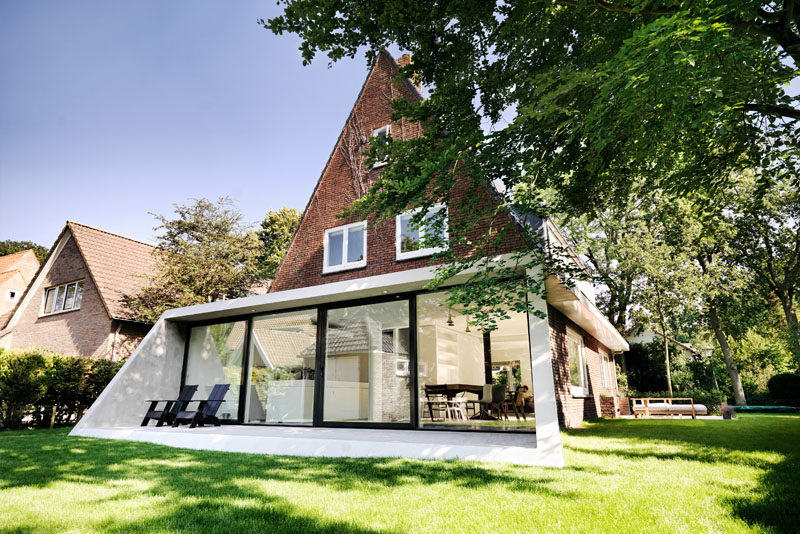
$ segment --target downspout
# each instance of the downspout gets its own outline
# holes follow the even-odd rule
[[[114,361],[116,360],[116,350],[118,339],[119,334],[121,327],[121,323],[119,323],[114,335],[112,343],[111,352],[111,360]]]

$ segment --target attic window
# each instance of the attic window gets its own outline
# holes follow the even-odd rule
[[[8,290],[6,297],[6,301],[9,302],[15,302],[18,298],[18,291],[16,290]]]
[[[445,250],[448,237],[447,220],[447,209],[444,204],[437,204],[429,209],[424,216],[420,226],[414,225],[413,218],[421,210],[412,210],[396,217],[396,260],[402,260],[427,256]],[[435,245],[425,241],[426,239],[435,241]]]
[[[386,139],[386,138],[390,137],[391,133],[391,125],[387,125],[373,130],[373,137]],[[388,162],[385,160],[376,162],[373,168],[385,165]]]
[[[341,271],[366,266],[366,221],[358,222],[325,230],[324,243],[323,274]]]
[[[83,285],[83,281],[77,281],[46,289],[44,300],[43,314],[46,315],[75,310],[79,309],[82,303]]]

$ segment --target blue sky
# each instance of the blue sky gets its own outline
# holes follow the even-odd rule
[[[152,243],[154,220],[148,212],[170,214],[174,203],[185,203],[189,198],[231,196],[249,222],[259,222],[270,208],[304,207],[367,73],[364,57],[339,62],[329,70],[327,58],[319,58],[312,66],[302,67],[296,36],[275,36],[255,23],[279,12],[274,2],[148,1],[124,2],[0,1],[0,239],[32,240],[49,248],[68,219]]]

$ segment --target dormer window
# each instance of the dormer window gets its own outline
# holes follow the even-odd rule
[[[45,294],[43,310],[44,315],[59,313],[79,309],[82,301],[83,285],[83,281],[78,281],[46,289]]]
[[[373,130],[373,137],[387,139],[391,134],[391,125],[387,125]],[[385,160],[374,163],[373,168],[381,166],[386,164],[388,162]]]
[[[324,237],[324,249],[323,274],[352,269],[366,266],[366,221],[359,222],[333,228],[326,230]]]
[[[414,216],[418,214],[421,210],[412,210],[396,217],[396,260],[402,260],[427,256],[445,250],[448,237],[447,222],[447,207],[443,204],[437,204],[429,209],[423,218],[421,225],[416,226],[413,221]],[[438,243],[443,243],[439,246],[431,246],[426,240],[433,240]],[[437,220],[437,217],[444,217],[440,224]]]

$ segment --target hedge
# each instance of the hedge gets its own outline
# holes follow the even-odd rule
[[[6,351],[0,348],[0,428],[18,428],[27,426],[73,425],[80,417],[85,409],[90,406],[124,363],[65,356],[42,349],[32,349],[25,351]]]
[[[800,406],[800,375],[792,373],[781,373],[775,375],[769,379],[767,385],[770,395],[774,401],[782,404],[786,404],[794,406]]]

